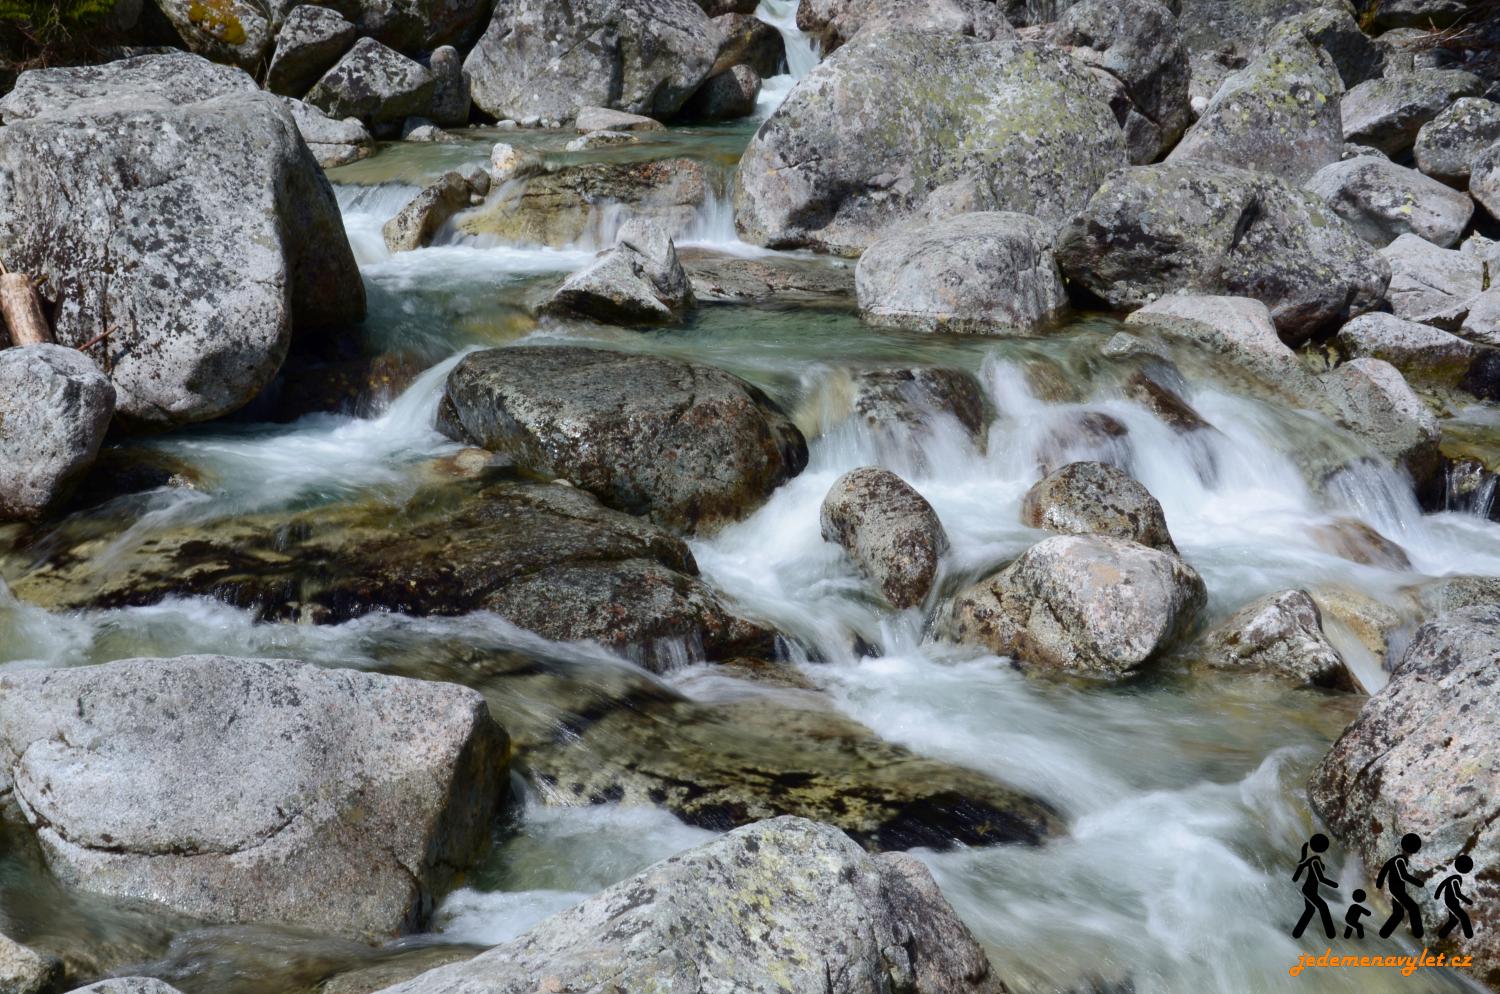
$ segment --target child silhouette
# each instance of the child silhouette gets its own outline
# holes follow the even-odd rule
[[[1461,854],[1454,860],[1453,867],[1456,872],[1443,880],[1435,893],[1435,897],[1445,905],[1449,912],[1449,917],[1437,933],[1439,938],[1445,938],[1455,926],[1461,926],[1465,938],[1472,938],[1473,932],[1471,921],[1461,905],[1474,903],[1461,889],[1462,876],[1473,869],[1472,859],[1466,854]]]
[[[1372,911],[1361,903],[1366,899],[1366,892],[1362,889],[1355,889],[1351,896],[1353,901],[1346,912],[1344,938],[1354,936],[1360,939],[1364,938],[1364,928],[1361,919],[1371,915]]]

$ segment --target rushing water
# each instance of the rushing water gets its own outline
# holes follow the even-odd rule
[[[839,550],[819,538],[818,508],[833,479],[850,468],[877,463],[898,471],[933,503],[951,538],[950,581],[1003,564],[1040,537],[1019,523],[1019,506],[1042,457],[1104,458],[1125,466],[1159,498],[1180,551],[1205,577],[1215,618],[1272,589],[1342,585],[1384,600],[1423,578],[1461,572],[1500,576],[1500,528],[1473,513],[1421,514],[1401,476],[1375,462],[1323,493],[1309,484],[1301,462],[1310,451],[1362,455],[1361,443],[1321,419],[1263,402],[1182,358],[1185,397],[1217,431],[1179,434],[1125,397],[1099,349],[1119,325],[1089,316],[1045,341],[1014,341],[873,331],[839,308],[706,306],[687,328],[649,333],[534,323],[524,305],[535,288],[587,263],[623,217],[604,213],[592,236],[564,249],[495,244],[445,231],[433,247],[391,256],[379,228],[433,175],[486,155],[501,136],[558,155],[567,135],[477,132],[462,144],[395,148],[335,176],[347,227],[371,295],[370,335],[383,346],[422,354],[429,369],[371,417],[316,415],[288,425],[214,425],[146,443],[195,469],[203,483],[130,498],[134,524],[104,544],[102,558],[163,527],[411,491],[427,461],[455,449],[431,427],[444,376],[464,350],[514,341],[573,341],[701,359],[748,377],[783,402],[812,440],[810,466],[749,518],[693,545],[704,575],[744,611],[774,623],[798,641],[798,668],[832,705],[910,749],[990,774],[1050,801],[1069,819],[1068,834],[1039,848],[995,847],[922,854],[1015,991],[1125,989],[1146,992],[1456,990],[1463,982],[1435,971],[1286,974],[1305,946],[1285,934],[1301,903],[1288,877],[1294,852],[1314,826],[1302,790],[1309,769],[1358,708],[1361,699],[1188,670],[1180,659],[1121,686],[1028,678],[998,658],[923,642],[920,614],[882,611]],[[491,616],[419,620],[380,615],[329,627],[264,624],[225,604],[189,599],[143,608],[54,615],[18,602],[0,585],[0,666],[64,666],[190,651],[289,657],[454,679],[448,658],[468,649],[541,661],[581,685],[655,680],[595,647],[550,645]],[[0,835],[0,931],[68,954],[82,972],[134,967],[166,977],[190,993],[295,991],[377,954],[349,944],[274,930],[205,928],[59,891],[12,827]],[[426,955],[442,944],[493,945],[662,857],[712,837],[654,808],[548,806],[517,778],[517,802],[488,862],[443,903],[431,935],[409,938],[378,955]],[[979,374],[994,413],[982,445],[941,419],[927,436],[891,438],[847,417],[849,374],[871,366],[929,363],[965,367]],[[727,254],[754,252],[735,237],[727,176],[753,125],[673,130],[654,142],[712,163],[724,180],[678,241]],[[1331,553],[1319,535],[1344,518],[1363,522],[1403,546],[1410,569],[1361,565]],[[763,0],[760,16],[787,36],[789,76],[767,82],[766,113],[816,61],[816,49],[796,30],[794,1]],[[663,677],[666,689],[703,701],[784,693],[692,665]],[[1081,411],[1109,413],[1129,433],[1095,442],[1065,433]],[[1365,686],[1384,681],[1378,662],[1329,622]],[[506,721],[554,721],[547,702],[519,702]],[[22,568],[0,532],[0,574]],[[1363,871],[1349,861],[1335,872],[1348,891]],[[1470,430],[1491,430],[1482,410],[1462,414]],[[1398,950],[1375,940],[1360,951]]]

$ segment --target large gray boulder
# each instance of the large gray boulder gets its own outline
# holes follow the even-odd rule
[[[357,29],[337,11],[312,4],[302,4],[292,9],[277,34],[275,50],[266,74],[266,88],[283,96],[300,97],[348,51],[358,35]]]
[[[255,72],[265,59],[273,39],[272,24],[264,6],[251,0],[215,0],[206,4],[200,0],[151,0],[180,38],[184,48],[219,63],[226,63]]]
[[[1421,128],[1460,98],[1480,95],[1485,89],[1483,81],[1473,74],[1459,70],[1419,69],[1409,73],[1402,73],[1367,81],[1349,90],[1342,99],[1341,110],[1344,136],[1347,141],[1372,147],[1392,156],[1404,154],[1411,149]]]
[[[1471,196],[1495,219],[1500,220],[1500,139],[1472,159],[1469,186]]]
[[[433,52],[444,46],[451,45],[467,50],[483,30],[492,6],[492,0],[325,0],[325,4],[336,8],[356,25],[361,36],[368,36],[400,52],[413,54]],[[298,0],[271,0],[271,3],[292,4]]]
[[[1340,328],[1335,339],[1341,352],[1349,358],[1374,358],[1389,362],[1409,380],[1425,384],[1451,387],[1459,385],[1482,350],[1474,344],[1446,331],[1427,325],[1405,320],[1389,313],[1373,312],[1355,318]]]
[[[319,667],[296,661],[190,656],[174,659],[139,659],[68,669],[0,674],[0,767],[55,876],[70,886],[120,899],[150,901],[212,923],[266,921],[361,937],[385,937],[421,928],[441,890],[486,846],[496,808],[507,787],[507,740],[478,693],[455,685]]]
[[[728,13],[712,18],[721,35],[721,43],[711,74],[716,75],[735,66],[742,65],[754,70],[762,79],[786,73],[787,68],[785,43],[779,31],[768,23],[748,14]]]
[[[597,495],[606,505],[684,529],[706,529],[744,515],[807,465],[806,440],[776,405],[757,388],[718,368],[657,357],[575,347],[513,347],[469,354],[448,377],[441,428],[454,437],[512,457],[522,467],[568,481]]]
[[[427,115],[435,124],[444,127],[461,127],[469,122],[472,102],[469,82],[463,72],[461,55],[452,45],[445,45],[433,51],[428,60],[428,67],[434,79],[434,87],[430,106]]]
[[[1162,551],[1176,554],[1177,550],[1168,530],[1161,505],[1145,487],[1120,469],[1097,462],[1075,462],[1064,466],[1035,483],[1023,498],[1020,521],[1030,527],[1072,535],[1104,535],[1124,539]]]
[[[90,353],[111,376],[120,413],[133,421],[166,426],[214,418],[242,407],[273,378],[293,342],[340,332],[364,317],[364,290],[333,194],[281,99],[258,91],[248,76],[184,54],[140,57],[90,68],[28,71],[0,104],[0,235],[9,268],[47,278],[43,293],[56,301],[54,336],[60,344],[78,347],[110,332]],[[93,205],[58,213],[57,203]]]
[[[1335,323],[1378,306],[1390,277],[1389,265],[1318,197],[1268,175],[1195,161],[1135,167],[1114,173],[1058,235],[1057,257],[1064,276],[1119,310],[1139,307],[1163,294],[1179,292],[1250,297],[1266,303],[1283,339],[1295,344]]]
[[[1322,198],[1368,242],[1383,247],[1401,235],[1410,233],[1443,247],[1454,245],[1468,225],[1474,209],[1471,197],[1417,171],[1399,165],[1382,156],[1368,155],[1335,162],[1323,167],[1306,183],[1305,187]]]
[[[747,117],[754,113],[763,83],[761,76],[752,67],[736,65],[709,78],[694,94],[682,109],[683,116],[702,121],[721,121]]]
[[[1013,41],[982,42],[957,35],[893,28],[859,35],[811,72],[756,134],[740,161],[735,199],[737,228],[747,241],[778,248],[806,247],[855,256],[886,231],[918,214],[929,194],[945,184],[969,177],[983,190],[983,209],[1015,211],[1054,221],[1081,206],[1109,171],[1125,163],[1124,138],[1103,93],[1087,68],[1054,47]]]
[[[1177,556],[1119,538],[1093,535],[1052,537],[1032,547],[1003,571],[957,594],[937,626],[939,635],[1044,667],[1114,676],[1125,674],[1157,656],[1190,631],[1206,601],[1206,587],[1197,573]]]
[[[1411,870],[1436,884],[1457,855],[1468,854],[1475,866],[1464,887],[1473,899],[1474,937],[1434,941],[1436,948],[1450,948],[1455,939],[1472,958],[1475,976],[1492,976],[1500,964],[1500,884],[1500,829],[1500,699],[1492,692],[1500,659],[1500,608],[1490,605],[1453,610],[1419,627],[1385,687],[1367,702],[1314,771],[1308,785],[1308,799],[1334,835],[1357,852],[1372,871],[1394,855],[1404,833],[1418,833],[1422,849],[1410,857]]]
[[[1011,212],[976,212],[895,230],[872,244],[861,256],[855,270],[857,299],[861,317],[870,324],[927,331],[1026,334],[1052,324],[1067,307],[1067,297],[1052,251],[1053,226],[1030,216]]]
[[[1249,169],[1279,177],[1298,186],[1323,167],[1338,161],[1344,145],[1339,108],[1342,85],[1335,63],[1321,50],[1301,37],[1288,37],[1261,54],[1244,69],[1229,76],[1166,160],[1173,163],[1204,162]]]
[[[375,128],[396,129],[406,117],[425,116],[431,106],[436,83],[428,68],[369,37],[363,37],[307,92],[304,100],[336,118],[355,117]]]
[[[1303,15],[1328,7],[1348,12],[1350,7],[1338,0],[1209,0],[1179,0],[1177,15],[1183,40],[1192,53],[1213,53],[1227,56],[1229,62],[1242,64],[1258,55],[1275,36],[1278,28]]]
[[[821,53],[829,54],[867,27],[872,32],[894,27],[965,36],[986,40],[1014,37],[1015,33],[998,5],[990,0],[801,0],[797,8],[797,27],[818,42]]]
[[[1397,465],[1405,468],[1418,484],[1425,483],[1438,468],[1439,456],[1437,445],[1442,431],[1437,419],[1406,382],[1400,371],[1383,359],[1361,358],[1341,364],[1323,378],[1334,407],[1345,426],[1365,438],[1383,455]]]
[[[1380,252],[1388,262],[1392,275],[1387,291],[1387,298],[1392,312],[1399,317],[1449,330],[1457,330],[1462,324],[1474,300],[1485,289],[1485,263],[1480,257],[1454,249],[1445,249],[1413,234],[1402,234]]]
[[[692,286],[679,260],[674,244],[663,225],[650,220],[633,219],[622,228],[615,246],[599,256],[593,264],[566,279],[546,306],[552,312],[578,314],[607,323],[632,325],[678,323],[695,304]]]
[[[784,817],[748,826],[655,865],[563,913],[551,917],[518,938],[466,962],[445,966],[385,990],[383,994],[515,994],[537,991],[662,990],[691,994],[725,991],[760,994],[818,990],[832,994],[879,994],[897,990],[920,994],[997,994],[1005,989],[975,939],[942,896],[925,865],[905,854],[870,855],[837,829],[800,818]]]
[[[328,169],[364,159],[374,154],[376,150],[375,142],[368,130],[357,118],[335,120],[319,109],[294,98],[285,98],[285,102],[304,141],[320,167]]]
[[[839,476],[825,497],[820,514],[822,537],[843,547],[863,573],[874,581],[884,598],[897,609],[919,606],[931,591],[941,558],[948,548],[948,538],[933,508],[917,491],[891,471],[875,467],[862,467]]]
[[[1288,37],[1300,36],[1326,53],[1336,66],[1345,90],[1382,75],[1385,68],[1386,57],[1380,46],[1361,30],[1350,6],[1333,1],[1283,20],[1271,35],[1271,44],[1275,44]]]
[[[1467,185],[1475,158],[1491,145],[1500,142],[1500,104],[1480,97],[1463,97],[1454,102],[1420,128],[1415,139],[1413,151],[1417,166],[1425,174],[1441,181],[1461,188]]]
[[[580,107],[599,106],[666,118],[677,112],[710,74],[716,60],[719,36],[708,16],[693,0],[578,0],[567,5],[541,0],[518,0],[497,5],[488,27],[463,64],[475,105],[493,117],[525,120],[571,121]]]
[[[1353,690],[1354,682],[1340,655],[1323,633],[1321,615],[1311,596],[1301,590],[1287,590],[1264,596],[1245,606],[1204,636],[1199,657],[1208,665],[1229,669],[1274,673],[1305,685]]]
[[[57,506],[93,464],[115,409],[115,391],[109,380],[85,354],[51,343],[0,350],[0,467],[0,520],[34,518]]]
[[[1119,82],[1127,99],[1114,107],[1126,137],[1131,163],[1153,162],[1176,142],[1192,119],[1189,97],[1189,61],[1171,9],[1155,0],[1087,0],[1068,8],[1046,32],[1049,41],[1068,50],[1070,54]]]

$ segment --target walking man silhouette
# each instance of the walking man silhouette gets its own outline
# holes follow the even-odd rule
[[[1420,850],[1421,838],[1414,833],[1407,833],[1401,840],[1401,851],[1386,862],[1378,874],[1376,882],[1377,887],[1387,886],[1394,910],[1380,930],[1379,935],[1383,938],[1388,938],[1402,921],[1403,917],[1407,918],[1411,934],[1420,939],[1424,933],[1420,909],[1406,889],[1407,883],[1421,888],[1421,881],[1410,872],[1410,857]]]
[[[1331,939],[1336,935],[1330,909],[1318,890],[1321,884],[1337,889],[1338,883],[1325,878],[1320,854],[1327,850],[1329,841],[1325,835],[1318,833],[1302,846],[1301,859],[1292,878],[1295,883],[1307,871],[1302,887],[1305,909],[1291,934],[1293,938],[1300,938],[1316,913],[1320,916],[1325,935]],[[1309,856],[1308,849],[1311,848],[1313,855]]]
[[[1470,919],[1461,904],[1473,904],[1472,899],[1465,895],[1461,889],[1462,875],[1473,870],[1473,860],[1466,854],[1461,854],[1454,860],[1453,867],[1456,872],[1443,880],[1435,893],[1435,897],[1446,906],[1449,912],[1449,917],[1437,932],[1438,938],[1445,938],[1455,926],[1461,926],[1465,938],[1473,938],[1473,929]]]

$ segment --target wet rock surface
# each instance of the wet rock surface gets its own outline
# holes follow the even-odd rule
[[[823,503],[820,516],[823,539],[843,546],[864,573],[874,581],[888,603],[901,609],[922,604],[932,588],[941,556],[948,550],[948,539],[932,506],[904,480],[887,470],[867,466],[845,474],[835,481]]]
[[[1245,606],[1204,636],[1204,661],[1213,666],[1271,673],[1313,686],[1352,690],[1354,685],[1342,658],[1323,634],[1321,617],[1316,603],[1305,591],[1291,590],[1267,595]]]
[[[115,409],[115,390],[105,375],[84,354],[55,345],[45,344],[0,350],[0,467],[0,520],[33,518],[59,505],[94,463]]]
[[[1028,526],[1071,535],[1105,535],[1128,540],[1175,555],[1177,551],[1169,533],[1161,506],[1145,487],[1115,467],[1093,462],[1079,462],[1069,464],[1043,478],[1028,491],[1022,503],[1021,521]]]
[[[510,457],[535,472],[568,479],[613,507],[686,529],[707,529],[745,515],[781,483],[802,471],[807,461],[806,441],[775,404],[755,387],[717,368],[672,360],[573,347],[522,347],[477,353],[464,359],[449,376],[445,403],[451,414],[444,431]]]
[[[318,668],[304,663],[201,656],[166,660],[128,660],[95,667],[7,674],[0,681],[0,763],[54,873],[71,885],[119,897],[153,901],[210,921],[277,920],[360,936],[385,936],[418,928],[455,871],[472,862],[487,842],[491,818],[505,790],[506,740],[478,694],[463,687]],[[120,782],[133,785],[129,800],[116,793]]]

